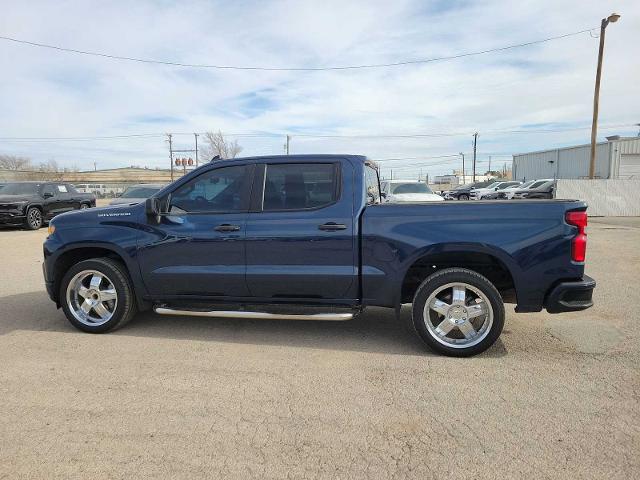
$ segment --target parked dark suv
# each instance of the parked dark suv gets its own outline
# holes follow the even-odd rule
[[[49,220],[58,214],[74,210],[95,207],[96,200],[94,195],[77,192],[73,185],[62,182],[16,182],[5,184],[0,191],[0,225],[24,226],[28,229],[35,230],[40,228],[44,222]]]

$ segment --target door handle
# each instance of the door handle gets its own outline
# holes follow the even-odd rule
[[[215,227],[214,230],[221,232],[231,232],[238,231],[240,230],[240,226],[236,225],[226,224],[222,224]]]
[[[334,231],[343,230],[347,229],[347,226],[343,224],[338,224],[334,222],[329,222],[318,226],[319,230],[330,231]]]

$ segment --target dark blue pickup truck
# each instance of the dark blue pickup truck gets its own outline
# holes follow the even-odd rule
[[[580,201],[538,200],[505,203],[487,201],[402,204],[381,203],[378,173],[375,164],[358,155],[298,155],[247,158],[219,161],[202,166],[141,204],[95,209],[60,215],[51,222],[49,235],[44,245],[44,274],[48,293],[75,327],[87,332],[102,333],[123,325],[138,311],[153,308],[158,314],[218,317],[319,320],[348,320],[368,306],[389,307],[399,313],[401,304],[412,303],[412,326],[429,347],[447,355],[464,356],[480,353],[494,343],[504,327],[504,302],[517,303],[516,312],[560,312],[590,308],[595,281],[584,275],[586,204]]]

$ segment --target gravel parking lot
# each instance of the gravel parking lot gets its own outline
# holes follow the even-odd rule
[[[640,219],[591,219],[587,273],[598,280],[594,309],[555,316],[544,313],[515,315],[510,307],[502,339],[483,355],[469,359],[445,358],[431,354],[384,309],[373,310],[351,322],[333,323],[224,320],[141,315],[125,328],[107,336],[78,333],[46,297],[41,272],[41,245],[47,233],[0,229],[0,478],[389,478],[640,478]]]

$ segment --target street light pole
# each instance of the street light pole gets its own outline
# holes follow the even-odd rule
[[[615,23],[621,16],[613,12],[609,17],[602,19],[601,24],[598,59],[594,92],[593,115],[591,137],[590,166],[589,167],[589,178],[592,179],[595,177],[595,164],[596,148],[597,126],[599,106],[599,97],[601,78],[601,74],[604,50],[605,34],[606,28],[610,22]]]
[[[459,152],[462,157],[462,183],[464,184],[466,183],[465,174],[465,156],[463,152]]]
[[[172,138],[172,134],[167,134],[169,147],[170,161],[171,182],[173,182],[174,178],[173,165],[173,159]]]
[[[473,181],[475,184],[476,180],[476,153],[478,132],[474,133],[473,152]]]
[[[198,154],[198,133],[194,133],[195,143],[195,163],[197,169],[199,163]]]

